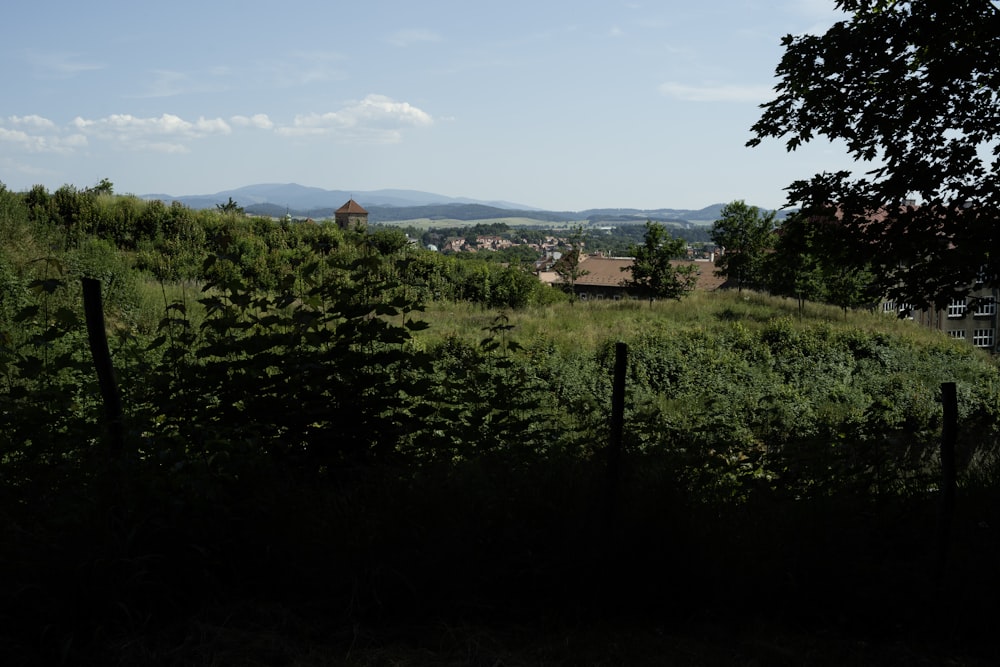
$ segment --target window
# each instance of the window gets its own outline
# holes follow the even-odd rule
[[[897,312],[896,305],[894,301],[884,301],[882,307],[883,313],[892,314],[896,314]]]
[[[949,304],[947,308],[947,314],[948,318],[960,318],[965,315],[966,307],[966,298],[962,297],[962,298],[953,299]]]
[[[994,329],[990,328],[988,329],[978,329],[974,330],[973,341],[973,345],[977,347],[991,348],[994,344]]]
[[[973,316],[991,316],[996,314],[996,303],[991,296],[976,300],[976,307]]]
[[[960,339],[964,340],[966,337],[966,331],[963,329],[956,330],[950,330],[947,332],[950,337],[956,339]]]

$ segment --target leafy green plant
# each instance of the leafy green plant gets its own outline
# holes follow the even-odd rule
[[[924,508],[935,488],[940,382],[956,381],[960,405],[959,466],[963,493],[995,494],[1000,377],[989,357],[920,328],[862,313],[844,319],[838,309],[753,293],[695,293],[682,302],[539,304],[519,269],[414,252],[395,235],[365,236],[321,225],[293,225],[153,206],[158,238],[137,243],[136,258],[176,241],[178,250],[157,280],[136,270],[120,252],[84,233],[72,247],[4,243],[0,340],[1,557],[0,590],[13,590],[0,614],[40,646],[116,645],[156,628],[180,628],[193,610],[260,599],[301,609],[315,605],[348,626],[413,608],[467,609],[469,591],[502,607],[546,592],[545,604],[601,605],[607,588],[638,590],[726,601],[816,592],[814,587],[884,570],[881,553],[856,536],[866,530],[913,545],[925,538]],[[99,499],[103,479],[102,418],[80,310],[79,276],[87,273],[107,279],[107,321],[124,410],[123,512],[111,517]],[[612,378],[618,341],[629,348],[620,524],[608,533],[603,523]],[[139,279],[144,322],[132,321],[114,290],[117,275]],[[53,202],[34,191],[10,200],[16,216]],[[208,251],[214,242],[247,249],[252,261]],[[717,575],[752,566],[756,575],[733,582]],[[614,571],[596,584],[593,572]]]

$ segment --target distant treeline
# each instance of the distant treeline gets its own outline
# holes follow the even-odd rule
[[[576,233],[572,228],[548,229],[541,227],[513,227],[505,222],[492,223],[478,223],[468,226],[433,227],[424,229],[413,226],[402,226],[398,228],[423,246],[442,248],[451,239],[465,239],[472,242],[479,236],[497,236],[510,240],[516,244],[541,244],[554,237],[566,241]],[[642,244],[646,225],[632,222],[626,225],[614,226],[606,229],[580,226],[579,234],[584,243],[584,250],[589,253],[598,252],[618,256],[628,256],[633,245]],[[681,239],[690,244],[700,244],[711,243],[709,227],[687,227],[664,223],[672,237]],[[511,251],[492,253],[504,261],[510,261],[512,254],[522,261],[538,259],[539,253],[516,248]]]
[[[370,224],[389,223],[421,219],[432,219],[470,221],[504,218],[527,218],[556,223],[572,222],[579,219],[579,214],[545,211],[508,209],[476,204],[439,204],[435,205],[396,207],[392,206],[367,206]],[[296,217],[306,217],[316,219],[332,218],[335,210],[334,206],[300,211],[291,211],[285,207],[272,204],[256,204],[245,207],[248,214],[272,217],[283,217],[287,212]]]
[[[131,321],[147,282],[240,284],[249,289],[280,290],[297,277],[301,267],[317,263],[375,262],[376,255],[394,263],[390,272],[410,297],[423,301],[440,300],[468,301],[492,308],[518,308],[565,298],[563,293],[540,282],[530,271],[530,261],[502,263],[485,253],[470,256],[467,261],[415,248],[399,227],[372,226],[367,234],[342,230],[331,220],[304,223],[243,215],[236,205],[196,211],[177,202],[170,204],[114,194],[110,182],[91,188],[62,187],[51,193],[40,185],[20,194],[0,187],[0,315],[12,316],[30,300],[32,285],[58,274],[68,278],[89,277],[100,279],[106,285],[106,301],[121,312],[118,316]]]
[[[692,226],[692,221],[704,222],[716,220],[723,205],[719,204],[699,210],[661,209],[652,210],[630,209],[593,209],[576,212],[502,208],[479,204],[462,204],[450,203],[418,206],[365,206],[369,213],[369,221],[374,224],[386,224],[419,219],[471,221],[518,218],[563,224],[572,223],[641,225],[647,220],[677,226]],[[248,205],[244,208],[248,214],[266,217],[279,218],[288,214],[298,218],[324,219],[334,217],[334,206],[303,210],[292,210],[287,207],[268,203]],[[785,217],[780,213],[778,219]]]
[[[472,221],[502,218],[526,218],[557,223],[566,223],[574,221],[579,217],[575,214],[546,211],[506,209],[476,204],[443,204],[412,207],[392,207],[376,206],[368,207],[370,222],[394,222],[426,218],[431,219]]]

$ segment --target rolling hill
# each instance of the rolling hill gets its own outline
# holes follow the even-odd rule
[[[415,220],[470,221],[522,218],[545,223],[564,224],[578,222],[615,225],[644,223],[647,219],[691,226],[709,225],[717,219],[724,204],[718,203],[697,210],[664,208],[654,209],[614,208],[577,211],[549,211],[504,201],[484,201],[413,190],[389,189],[366,191],[329,190],[290,183],[286,184],[256,184],[206,195],[184,195],[152,194],[140,195],[144,199],[158,199],[167,203],[177,201],[192,208],[212,208],[233,199],[249,214],[271,217],[291,216],[318,219],[329,218],[343,203],[352,198],[367,209],[372,223],[392,224]],[[779,218],[784,217],[784,212],[779,212]]]

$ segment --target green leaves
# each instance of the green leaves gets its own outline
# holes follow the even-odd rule
[[[763,213],[755,206],[749,206],[741,200],[732,202],[724,207],[710,234],[713,242],[720,246],[720,253],[716,262],[717,274],[725,277],[741,291],[745,287],[758,287],[764,285],[766,281],[764,262],[766,252],[772,248],[774,243],[775,211]]]
[[[33,305],[27,306],[19,310],[15,315],[13,319],[14,323],[22,323],[34,319],[39,313],[41,309],[41,305]]]
[[[28,285],[29,289],[37,293],[42,293],[50,295],[55,293],[60,288],[65,286],[65,281],[60,278],[45,278],[31,281]]]
[[[81,323],[81,319],[75,311],[65,306],[61,306],[53,313],[52,317],[55,323],[67,329],[75,327]]]
[[[990,0],[962,0],[948,3],[881,0],[837,3],[852,16],[832,26],[825,34],[788,37],[784,41],[785,52],[775,71],[780,80],[775,99],[765,104],[748,145],[756,145],[766,138],[783,138],[789,151],[819,136],[844,143],[850,156],[861,162],[859,172],[822,173],[790,184],[788,203],[815,215],[827,215],[833,205],[839,221],[854,241],[853,248],[861,262],[870,262],[885,288],[895,299],[919,306],[944,303],[968,292],[985,266],[989,286],[1000,286],[1000,257],[991,251],[1000,241],[995,221],[1000,192],[1000,165],[993,150],[1000,139],[997,104],[1000,87],[1000,12]],[[919,206],[906,206],[912,198]]]
[[[673,239],[662,224],[647,220],[643,246],[632,246],[631,253],[635,259],[629,270],[632,277],[623,278],[623,284],[646,292],[651,298],[681,299],[693,290],[697,277],[695,266],[675,267],[670,260],[686,256],[686,244],[683,239]]]
[[[870,264],[855,246],[846,229],[829,219],[796,213],[788,217],[780,228],[774,252],[766,256],[769,289],[775,294],[798,298],[800,309],[806,300],[829,303],[841,307],[845,313],[848,309],[868,306],[880,299],[880,282],[872,272]]]

